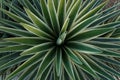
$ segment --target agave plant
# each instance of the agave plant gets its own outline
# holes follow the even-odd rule
[[[104,6],[106,5],[108,1],[103,2],[102,0],[84,0],[86,1],[78,0],[31,0],[33,1],[25,0],[19,0],[20,6],[15,5],[9,5],[5,0],[3,4],[12,10],[10,11],[1,8],[0,11],[9,16],[11,20],[1,18],[0,24],[1,22],[0,31],[11,35],[9,37],[0,39],[0,54],[7,54],[0,58],[0,70],[1,72],[9,69],[13,69],[9,75],[7,76],[5,80],[10,80],[17,76],[19,80],[76,80],[115,80],[115,76],[120,77],[120,70],[115,70],[120,68],[120,61],[119,63],[120,55],[120,38],[112,37],[107,36],[113,33],[113,31],[119,28],[120,24],[119,20],[112,22],[106,22],[110,19],[120,15],[120,9],[113,10],[120,5],[119,3],[109,8],[104,10]],[[114,65],[117,68],[113,68]]]

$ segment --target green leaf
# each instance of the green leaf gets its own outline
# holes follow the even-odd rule
[[[86,10],[90,12],[86,13],[85,15],[85,11],[84,9],[82,13],[82,10],[79,15],[80,19],[76,21],[78,22],[75,23],[79,23],[84,20],[92,16],[93,16],[104,7],[107,2],[108,1],[106,1],[102,3],[93,9],[91,10],[90,11],[86,9]],[[87,8],[89,9],[89,6],[91,6],[92,6],[93,3],[97,1],[93,0],[94,1],[90,3],[90,5],[86,7]],[[84,15],[83,16],[83,14],[84,14]]]
[[[39,67],[36,77],[37,79],[41,78],[41,77],[43,73],[47,68],[53,61],[55,58],[56,50],[54,49],[50,49],[43,59]]]
[[[61,49],[57,49],[56,58],[56,72],[58,77],[60,77],[62,70],[61,66],[62,68],[62,50]]]
[[[103,16],[102,16],[96,20],[95,20],[93,24],[89,26],[94,26],[102,23],[109,19],[114,17],[120,14],[120,10],[116,10],[114,11]],[[102,15],[101,13],[100,15]]]
[[[27,0],[22,0],[22,5],[24,3],[27,8],[31,11],[37,16],[41,19],[43,19],[42,15],[41,14],[33,5],[34,4],[29,3],[31,2]]]
[[[52,48],[53,44],[52,46],[52,43],[48,43],[50,42],[46,43],[39,44],[28,49],[25,50],[20,54],[24,56],[25,55],[33,53],[34,55],[36,52],[40,52],[50,50],[48,49]]]
[[[49,66],[43,73],[40,79],[44,80],[48,80],[46,79],[50,77],[48,76],[52,73],[53,69],[53,65],[52,64],[50,65]]]
[[[72,8],[76,2],[78,0],[67,0],[66,7],[66,12],[67,14],[70,13],[70,12]]]
[[[110,67],[104,63],[97,60],[97,58],[92,57],[93,60],[100,66],[112,74],[115,74],[116,76],[120,76],[120,73],[114,69],[115,68]]]
[[[7,76],[6,80],[10,80],[12,78],[16,76],[16,74],[20,73],[22,71],[28,67],[32,66],[33,65],[37,62],[40,61],[43,56],[44,53],[45,55],[45,52],[40,52],[42,53],[37,53],[26,61],[22,64],[15,70],[8,76]],[[33,64],[33,62],[34,62],[34,63]]]
[[[47,38],[48,39],[52,37],[48,34],[47,34],[44,32],[38,29],[33,26],[23,23],[20,23],[23,27],[31,33],[35,34],[35,35],[43,38]]]
[[[113,30],[113,28],[96,28],[98,29],[93,29],[86,31],[82,32],[72,36],[70,40],[75,41],[75,40],[84,41],[84,42],[87,41],[94,39],[100,36],[109,32]]]
[[[56,12],[58,8],[58,6],[60,2],[59,0],[53,0],[55,6]]]
[[[0,66],[2,66],[6,63],[14,59],[20,55],[18,53],[14,53],[10,54],[6,53],[8,54],[3,56],[0,58]],[[0,67],[0,69],[1,69],[1,68]]]
[[[116,21],[120,21],[120,15],[116,20]]]
[[[24,50],[29,48],[31,46],[21,45],[14,45],[16,46],[11,46],[0,48],[0,53],[7,52],[15,52],[24,51]]]
[[[12,34],[18,36],[24,36],[29,37],[33,37],[36,36],[32,34],[27,32],[28,31],[22,30],[21,30],[10,28],[2,26],[0,26],[0,31],[4,31],[4,32]]]
[[[63,25],[60,33],[66,32],[68,27],[69,19],[67,18],[64,23]]]
[[[66,8],[65,3],[66,5],[66,0],[60,0],[58,7],[57,13],[60,25],[61,27],[63,25],[65,16],[65,12]],[[58,0],[53,0],[56,1]]]
[[[112,76],[102,68],[98,65],[92,60],[86,56],[85,57],[85,58],[89,64],[94,70],[94,71],[102,76],[103,76],[110,80],[116,80],[112,77],[114,76]]]
[[[56,42],[58,46],[59,45],[60,45],[64,43],[67,33],[68,32],[62,32],[64,33],[60,34]]]
[[[82,64],[82,63],[78,57],[73,51],[68,48],[65,48],[65,51],[66,53],[75,63],[83,65]]]
[[[117,22],[112,22],[105,24],[95,26],[92,28],[116,28],[120,26],[120,21],[115,21]]]
[[[107,43],[103,42],[100,42],[92,41],[87,42],[89,43],[96,46],[106,49],[107,48],[116,49],[120,49],[120,45],[119,44],[115,44],[106,42]]]
[[[96,0],[91,0],[93,1],[89,0],[86,0],[83,4],[81,8],[81,10],[78,15],[77,18],[77,20],[84,16],[86,13],[90,13],[87,11],[91,11],[90,10],[93,6],[95,4]]]
[[[110,38],[102,37],[98,37],[100,38],[93,39],[93,41],[106,42],[117,43],[118,42],[119,43],[120,42],[120,38]]]
[[[77,64],[79,65],[76,66],[80,68],[79,69],[81,68],[83,70],[94,77],[94,78],[98,78],[98,75],[95,73],[94,68],[91,67],[89,63],[88,65],[88,63],[84,58],[84,57],[80,55],[81,54],[76,52],[76,54],[78,54],[80,61],[81,59],[82,65]]]
[[[4,25],[4,26],[8,26],[12,27],[16,29],[22,29],[22,28],[19,24],[19,23],[11,21],[12,20],[3,19],[1,21],[0,19],[0,23]]]
[[[84,20],[81,22],[81,21],[73,29],[71,29],[71,31],[69,32],[70,33],[69,36],[76,33],[79,33],[81,31],[85,29],[91,25],[91,26],[95,26],[96,27],[95,25],[92,25],[96,23],[96,26],[100,22],[101,23],[101,20],[103,21],[103,20],[106,20],[115,15],[117,15],[117,13],[119,14],[118,10],[117,12],[115,12],[115,13],[113,12],[107,15],[104,16],[103,17],[101,17],[102,19],[99,18],[100,15],[102,15],[102,13],[97,14],[89,18],[87,17],[87,19],[86,20]],[[107,27],[108,28],[107,26],[109,26],[110,27],[111,26],[111,27],[116,27],[111,25],[114,25],[118,23],[113,23],[114,24],[98,25],[98,27],[102,27],[103,26],[103,28]],[[98,20],[97,18],[99,18]],[[116,25],[117,27],[118,25]],[[99,21],[99,22],[96,22]],[[114,13],[112,14],[112,13]],[[97,19],[97,20],[96,20]],[[99,19],[100,19],[100,20]],[[119,24],[119,23],[118,24]]]
[[[112,50],[102,49],[103,53],[101,53],[101,57],[103,54],[103,56],[107,56],[116,57],[120,57],[120,56],[119,52],[113,50],[112,52]]]
[[[101,0],[96,0],[92,7],[90,8],[93,9],[98,6],[100,5],[98,4],[102,4],[103,1]],[[101,11],[101,10],[100,9],[100,11]]]
[[[45,0],[40,0],[40,3],[42,11],[43,16],[45,19],[45,20],[47,23],[51,28],[53,31],[52,20],[50,16],[50,14],[48,10],[47,4]]]
[[[28,9],[25,8],[25,10],[29,17],[36,26],[42,31],[46,32],[47,33],[51,33],[52,32],[50,28],[48,27],[50,26],[48,26],[39,18]]]
[[[18,16],[13,13],[3,9],[0,9],[0,11],[4,12],[4,13],[14,20],[18,22],[21,22],[31,24],[31,23],[23,18]]]
[[[70,60],[69,59],[69,58],[65,52],[64,56],[62,56],[63,61],[63,65],[65,69],[71,80],[75,80],[75,78],[72,65]]]
[[[29,56],[18,56],[12,60],[9,61],[0,66],[0,70],[3,70],[10,67],[21,63],[22,62],[24,62],[26,60],[30,57],[32,56],[27,55]],[[14,54],[13,56],[15,56]]]
[[[69,19],[68,30],[69,30],[74,21],[75,18],[80,8],[81,0],[77,0],[75,3],[67,16],[70,20]]]
[[[21,76],[17,79],[19,80],[23,80],[30,75],[31,76],[30,74],[38,68],[39,62],[35,64],[26,69],[22,74],[23,75],[19,75]]]
[[[93,16],[89,18],[88,18],[85,20],[81,22],[72,28],[71,29],[69,32],[68,37],[73,36],[71,35],[76,34],[82,32],[84,30],[93,23],[94,20],[98,18],[98,15],[94,15],[96,16]]]
[[[78,70],[76,69],[75,65],[73,65],[74,68],[73,68],[74,74],[75,74],[75,78],[76,78],[76,80],[83,80],[81,78],[83,75],[82,75],[78,73]],[[81,75],[80,77],[79,75]],[[84,79],[83,79],[84,80]]]
[[[33,0],[33,4],[35,5],[36,9],[37,11],[38,9],[38,13],[39,11],[42,15],[41,5],[40,7],[40,1],[38,0]]]
[[[95,55],[97,56],[94,55],[94,57],[102,61],[110,63],[116,65],[120,65],[120,62],[114,59],[109,59],[111,58],[103,56],[99,56]]]
[[[10,8],[11,11],[15,13],[15,14],[28,21],[30,21],[30,20],[27,15],[23,12],[17,7],[6,2],[4,2],[4,5]]]
[[[13,46],[18,44],[10,42],[2,41],[1,39],[0,46],[0,47],[9,46]]]
[[[60,32],[60,27],[57,14],[56,13],[55,6],[53,2],[53,0],[48,0],[48,7],[52,21],[52,24],[54,29],[56,33],[56,34],[60,34],[57,32]]]
[[[28,45],[35,45],[47,42],[47,40],[44,40],[37,37],[16,37],[12,38],[4,38],[4,41],[9,41],[10,42],[23,44]]]
[[[84,1],[82,0],[82,3],[81,3],[81,8],[80,8],[79,13],[83,10],[84,12],[85,10],[82,9],[85,9],[86,5],[88,6],[91,1],[91,0],[86,0]],[[86,10],[87,13],[89,10],[88,11]],[[90,7],[88,7],[89,9]],[[78,14],[79,15],[79,14]],[[78,18],[79,18],[79,17]]]
[[[34,80],[36,76],[37,72],[37,69],[33,71],[28,78],[30,80]]]
[[[102,11],[101,17],[102,16],[106,15],[116,10],[120,5],[120,3],[116,3],[116,4]]]
[[[67,45],[67,47],[72,49],[75,50],[76,50],[83,53],[90,54],[97,54],[95,55],[100,54],[103,52],[101,50],[92,45],[84,43],[78,42],[69,42]]]
[[[77,75],[75,76],[80,78],[77,79],[80,80],[78,79],[82,80],[85,80],[85,75],[83,71],[83,70],[76,66],[74,69],[76,70],[74,70]],[[77,73],[78,71],[78,75]]]

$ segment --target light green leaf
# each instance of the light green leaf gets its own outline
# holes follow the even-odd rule
[[[10,42],[2,41],[1,39],[0,46],[0,47],[9,46],[13,46],[18,44]]]
[[[60,32],[60,27],[57,14],[55,8],[55,4],[54,6],[53,0],[48,0],[48,7],[52,21],[52,24],[54,29],[56,33],[56,34],[60,34],[57,32]]]
[[[60,35],[57,40],[56,42],[58,46],[59,45],[63,44],[67,35],[67,32],[64,32],[61,34]]]
[[[95,46],[89,44],[78,42],[69,42],[67,45],[68,48],[79,51],[80,52],[88,54],[97,54],[95,55],[100,54],[103,52]]]
[[[37,16],[41,19],[43,20],[43,18],[41,14],[33,5],[34,4],[29,3],[31,2],[27,0],[22,0],[22,5],[24,3],[25,6]]]
[[[0,53],[7,52],[15,52],[24,51],[24,50],[29,48],[31,46],[21,45],[14,45],[16,46],[11,46],[0,48]]]
[[[109,32],[113,30],[113,28],[96,28],[98,29],[93,29],[86,31],[82,32],[72,36],[71,39],[73,41],[77,40],[81,41],[85,41],[83,42],[88,41],[94,39],[100,36]]]
[[[31,24],[31,23],[23,18],[22,18],[18,16],[13,13],[3,9],[0,9],[0,11],[4,12],[4,13],[14,20],[18,22],[21,22]]]
[[[81,78],[83,75],[80,74],[80,73],[78,73],[78,70],[77,70],[75,65],[73,65],[74,68],[73,69],[75,75],[76,80],[82,80]],[[79,75],[81,75],[80,77]],[[84,79],[83,79],[84,80]]]
[[[56,12],[58,8],[58,6],[60,2],[59,0],[53,0],[55,6]]]
[[[53,31],[52,20],[50,14],[48,10],[47,4],[45,0],[40,0],[40,3],[42,11],[43,17],[44,17],[46,21],[49,26],[49,28],[50,26]]]
[[[17,15],[26,20],[31,22],[27,15],[23,12],[17,7],[6,2],[4,2],[4,5],[10,8],[10,10],[16,14]]]
[[[88,41],[88,43],[89,43],[96,46],[106,49],[105,48],[117,49],[120,49],[120,45],[119,44],[115,44],[106,42],[102,42],[92,41]]]
[[[4,70],[4,69],[8,68],[17,64],[21,64],[20,63],[25,61],[30,57],[32,56],[29,55],[27,56],[16,56],[14,59],[7,62],[0,66],[0,70]],[[15,56],[14,54],[13,56]]]
[[[42,31],[46,32],[47,33],[51,33],[52,32],[50,28],[48,27],[50,26],[48,26],[39,18],[28,9],[25,8],[25,10],[29,17],[36,26]]]
[[[64,23],[63,25],[60,33],[66,32],[68,27],[69,19],[67,18]]]
[[[11,54],[12,53],[5,55],[0,58],[0,66],[2,66],[6,63],[14,59],[20,55],[17,53],[13,53]],[[0,69],[1,69],[1,68],[0,67]]]
[[[10,42],[23,44],[28,45],[35,45],[47,42],[47,40],[44,40],[37,37],[16,37],[12,38],[4,38],[4,41],[9,41]]]
[[[81,8],[81,10],[78,15],[76,19],[78,20],[79,19],[85,15],[86,13],[90,13],[87,11],[91,11],[90,10],[93,6],[95,4],[96,0],[91,0],[93,1],[89,0],[86,0],[83,4]]]
[[[108,0],[104,2],[93,9],[91,10],[90,11],[86,9],[86,11],[89,11],[89,12],[85,14],[85,10],[84,9],[82,13],[82,10],[79,15],[80,19],[79,17],[79,21],[78,19],[76,23],[79,23],[84,20],[94,15],[104,7]],[[91,8],[88,6],[92,6],[96,1],[97,0],[91,0],[94,1],[90,3],[86,8],[90,9],[88,8]]]
[[[0,26],[0,31],[4,31],[4,32],[12,34],[18,36],[24,36],[29,37],[33,37],[36,36],[24,30],[21,30],[10,28],[2,26]]]
[[[93,41],[106,42],[117,43],[118,42],[119,43],[120,42],[120,38],[110,38],[102,37],[98,37],[100,38],[93,39]]]
[[[107,56],[116,57],[120,57],[120,53],[116,51],[113,50],[112,52],[112,50],[102,49],[103,53],[101,53],[101,56]]]
[[[78,0],[67,0],[66,5],[66,13],[68,14],[69,13],[76,2]]]
[[[36,76],[37,79],[41,78],[41,77],[43,73],[47,68],[53,61],[55,58],[56,50],[54,49],[50,49],[43,59],[40,65],[37,73],[37,78]]]
[[[45,55],[45,52],[40,52],[42,53],[37,53],[26,61],[22,64],[15,70],[8,76],[7,76],[6,80],[10,80],[12,78],[16,76],[16,74],[20,73],[22,71],[28,67],[33,65],[39,61],[40,61],[43,56],[44,53]],[[33,62],[34,62],[34,63],[33,64]]]
[[[77,0],[75,3],[67,16],[70,20],[69,19],[68,30],[69,30],[74,21],[75,18],[80,8],[81,0]]]
[[[94,21],[95,22],[91,25],[89,26],[94,26],[102,23],[109,19],[114,17],[120,14],[120,10],[116,10],[112,12],[105,15],[104,15],[100,13],[99,15],[103,15],[101,17]]]
[[[22,74],[23,75],[19,75],[21,76],[17,79],[19,80],[23,80],[27,77],[30,76],[31,73],[35,71],[38,67],[38,66],[40,63],[39,62],[35,64],[26,69]]]
[[[52,64],[50,65],[49,66],[43,73],[40,79],[44,80],[48,80],[50,74],[52,73],[53,69],[53,65]]]
[[[34,80],[36,76],[37,72],[37,69],[35,70],[29,75],[28,79],[30,80]]]
[[[90,28],[116,28],[120,26],[120,21],[115,21],[117,22],[111,22],[106,24],[98,25]]]
[[[98,76],[95,72],[94,69],[89,65],[91,64],[87,64],[89,63],[84,59],[84,57],[80,55],[81,54],[76,52],[77,55],[78,53],[79,58],[82,62],[82,65],[77,64],[79,65],[77,65],[78,68],[83,70],[95,78],[98,78]]]
[[[57,13],[60,25],[61,26],[63,26],[65,15],[66,5],[65,7],[66,1],[67,0],[60,0],[59,3]],[[59,0],[55,0],[53,1],[57,1]]]
[[[86,5],[88,6],[91,1],[92,0],[86,0],[84,1],[82,0],[81,7],[79,13],[84,9],[85,9]],[[90,10],[86,11],[88,10],[85,11],[88,12]],[[90,8],[89,6],[88,8]],[[79,15],[79,14],[78,13],[78,15]],[[79,17],[78,16],[78,18],[79,18]]]
[[[120,15],[116,20],[116,21],[120,21]]]
[[[70,60],[69,59],[69,58],[66,53],[65,53],[62,59],[63,59],[63,65],[65,69],[71,80],[75,80],[74,72],[73,71],[73,67]]]
[[[104,63],[99,61],[97,58],[92,57],[93,60],[102,68],[103,68],[112,74],[115,74],[116,76],[120,76],[120,73],[114,69],[115,68],[110,67]]]
[[[74,34],[77,34],[83,31],[84,30],[93,23],[94,20],[98,18],[98,15],[94,15],[96,16],[93,16],[89,18],[88,18],[85,20],[81,22],[72,28],[71,29],[69,32],[69,33],[68,37]]]
[[[34,4],[37,11],[42,14],[41,6],[40,5],[40,1],[38,0],[33,0],[33,4]],[[33,10],[33,12],[34,12],[34,11]]]
[[[82,64],[82,63],[78,57],[73,51],[68,48],[66,48],[65,51],[66,53],[75,63],[83,65]]]
[[[52,43],[48,43],[50,42],[46,43],[39,44],[28,49],[25,50],[20,54],[24,56],[25,55],[33,53],[34,55],[36,52],[40,52],[50,50],[48,49],[52,48],[53,44],[52,46]]]
[[[16,29],[23,29],[19,24],[19,23],[11,21],[12,20],[3,19],[1,21],[0,19],[0,23],[6,26],[8,26],[12,27]]]
[[[89,64],[94,70],[94,71],[100,75],[105,77],[109,80],[116,80],[112,77],[114,76],[112,76],[102,68],[98,65],[92,60],[86,56],[85,57],[85,58]]]
[[[110,59],[109,57],[101,56],[93,56],[96,58],[102,61],[110,63],[116,65],[120,65],[120,62],[114,59]]]
[[[62,50],[61,49],[57,49],[56,58],[56,72],[58,77],[60,77],[62,70],[61,66],[62,68]]]
[[[52,37],[48,34],[47,34],[44,32],[38,29],[33,26],[23,23],[20,23],[23,27],[31,33],[35,34],[35,35],[43,38],[47,38],[48,39]]]

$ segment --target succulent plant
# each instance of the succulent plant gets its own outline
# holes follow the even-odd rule
[[[11,11],[6,10],[1,8],[0,11],[7,15],[11,18],[10,20],[1,18],[0,20],[1,25],[0,27],[0,31],[6,33],[10,35],[9,37],[0,39],[0,54],[7,54],[0,58],[0,72],[10,69],[15,68],[11,72],[6,78],[5,80],[10,80],[17,76],[19,80],[75,80],[115,80],[114,76],[120,77],[120,61],[119,63],[120,55],[120,38],[112,36],[108,36],[115,30],[119,28],[120,24],[119,20],[112,22],[106,22],[110,19],[120,15],[120,9],[114,10],[119,4],[119,3],[109,8],[104,10],[104,7],[107,3],[107,1],[103,2],[103,0],[84,0],[86,1],[78,0],[31,0],[33,1],[25,0],[19,0],[19,6],[16,4],[11,5],[4,1],[4,5],[8,7]],[[115,66],[118,70],[112,67]]]

